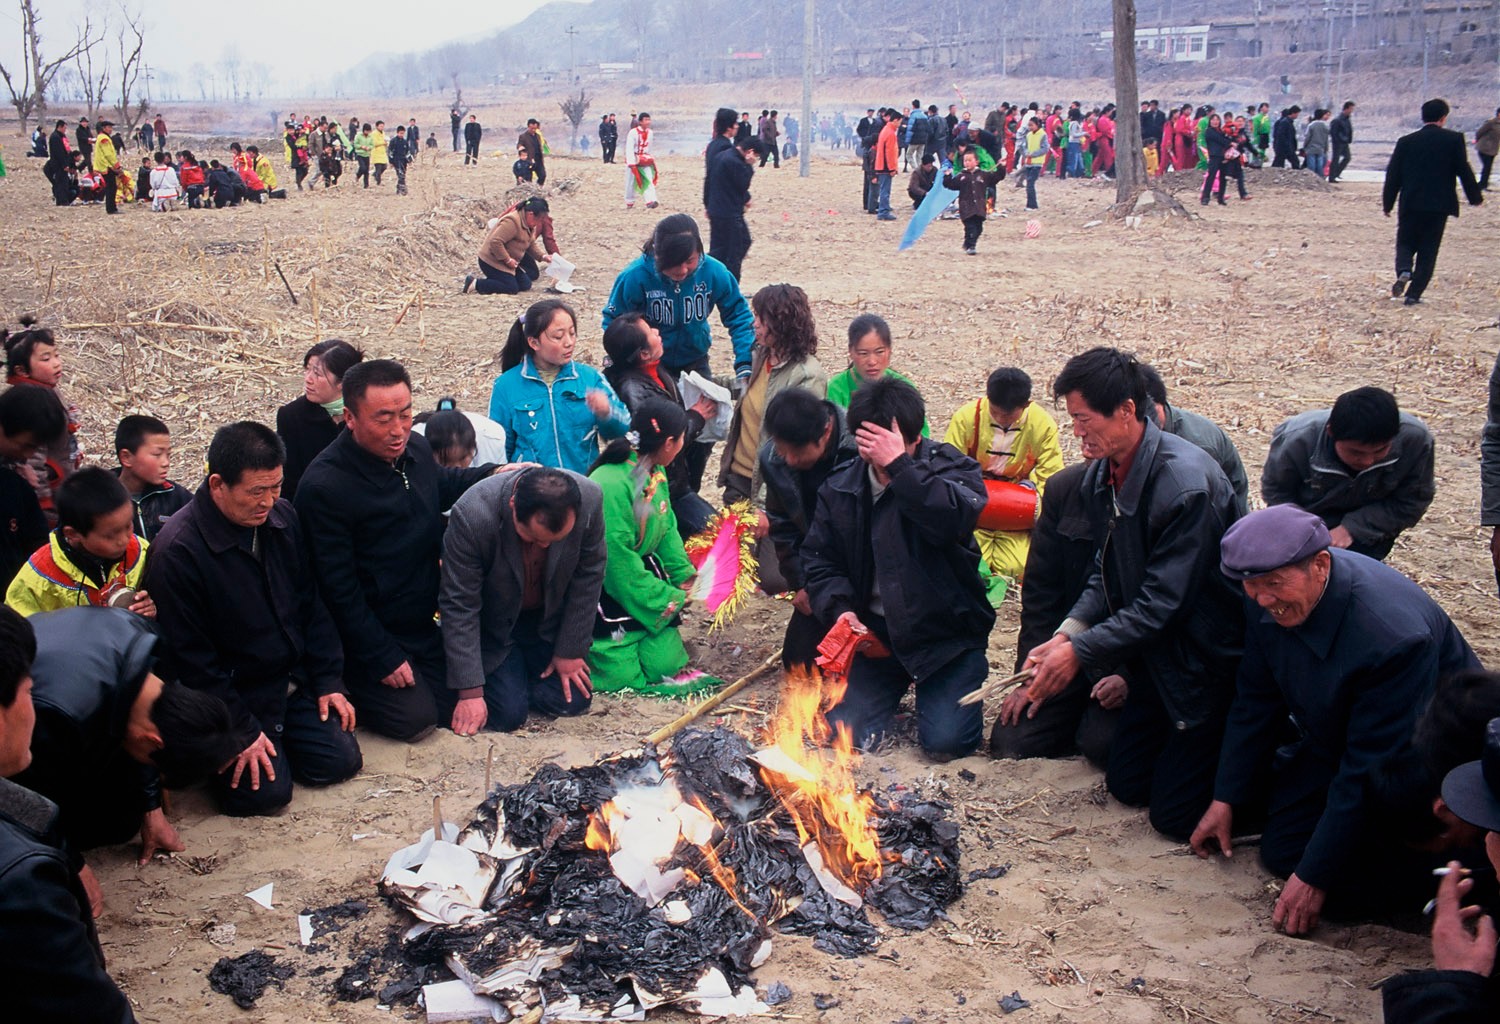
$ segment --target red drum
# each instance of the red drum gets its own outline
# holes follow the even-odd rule
[[[978,519],[977,528],[987,530],[1014,531],[1029,531],[1035,523],[1037,512],[1037,491],[1011,481],[986,479],[985,483],[987,490],[987,502]]]

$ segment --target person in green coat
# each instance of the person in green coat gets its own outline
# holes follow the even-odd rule
[[[687,414],[680,405],[655,397],[642,403],[632,415],[630,435],[610,442],[587,474],[602,490],[607,560],[593,642],[586,658],[595,690],[606,692],[630,691],[674,697],[719,685],[720,679],[685,670],[690,659],[677,626],[696,572],[686,556],[671,503],[665,467],[683,450],[688,426]]]
[[[887,377],[894,378],[915,386],[910,379],[890,367],[893,345],[889,324],[880,315],[867,313],[853,318],[848,329],[848,349],[850,365],[843,371],[830,378],[827,387],[826,398],[842,409],[847,409],[853,395],[861,386]],[[930,427],[924,418],[922,433],[924,437],[930,437]]]

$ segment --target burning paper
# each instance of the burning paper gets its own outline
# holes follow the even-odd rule
[[[830,734],[822,713],[838,696],[805,678],[786,694],[774,729],[758,752],[744,738],[726,729],[684,731],[667,752],[642,751],[571,769],[545,764],[530,782],[494,789],[466,828],[430,837],[393,857],[381,887],[425,923],[402,943],[402,957],[412,965],[445,964],[475,993],[492,997],[514,1018],[542,1008],[548,1019],[633,1019],[662,1006],[715,1016],[764,1013],[750,974],[772,954],[772,928],[811,937],[816,948],[846,957],[869,952],[881,939],[868,910],[901,927],[923,927],[960,893],[957,830],[938,801],[881,804],[855,782],[856,754],[844,734]]]

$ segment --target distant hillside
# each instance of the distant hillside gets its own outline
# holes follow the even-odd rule
[[[486,37],[422,52],[372,57],[339,78],[337,91],[385,96],[453,93],[454,85],[473,89],[536,79],[566,83],[570,67],[582,83],[610,74],[650,82],[722,82],[800,73],[804,37],[804,4],[799,0],[596,0],[549,3],[516,25]],[[1109,74],[1109,42],[1100,35],[1111,27],[1111,0],[993,0],[977,5],[970,0],[817,0],[812,42],[817,74],[997,73],[1056,76]],[[1138,29],[1210,27],[1161,43],[1166,53],[1142,52],[1143,65],[1238,58],[1265,58],[1268,68],[1293,57],[1392,67],[1426,59],[1434,66],[1493,60],[1500,37],[1500,4],[1475,0],[1342,0],[1336,7],[1323,0],[1146,0],[1138,3]],[[611,63],[634,65],[626,71],[599,67]]]

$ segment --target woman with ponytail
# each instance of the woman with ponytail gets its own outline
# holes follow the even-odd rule
[[[605,377],[629,409],[634,413],[652,400],[664,400],[681,407],[682,400],[674,377],[661,369],[663,346],[660,332],[641,313],[632,311],[617,316],[604,331],[603,343],[607,359]],[[708,445],[695,443],[707,419],[716,414],[717,403],[703,395],[691,408],[686,409],[687,423],[684,454],[671,462],[667,469],[671,500],[684,538],[703,531],[714,509],[696,492],[701,479],[701,466],[707,462]],[[694,481],[692,473],[695,455],[698,459],[699,481]]]
[[[583,474],[599,452],[599,438],[611,439],[623,436],[630,420],[628,411],[598,369],[572,361],[577,341],[576,313],[562,300],[549,299],[534,303],[512,327],[501,354],[502,373],[494,382],[488,416],[505,429],[508,461],[532,462]]]
[[[631,433],[610,443],[589,470],[589,476],[602,490],[607,561],[594,638],[587,660],[594,688],[606,692],[625,690],[662,695],[689,693],[720,682],[699,673],[684,673],[689,658],[677,626],[695,571],[684,551],[670,497],[666,469],[687,445],[688,415],[678,404],[659,397],[644,401],[631,418]]]

